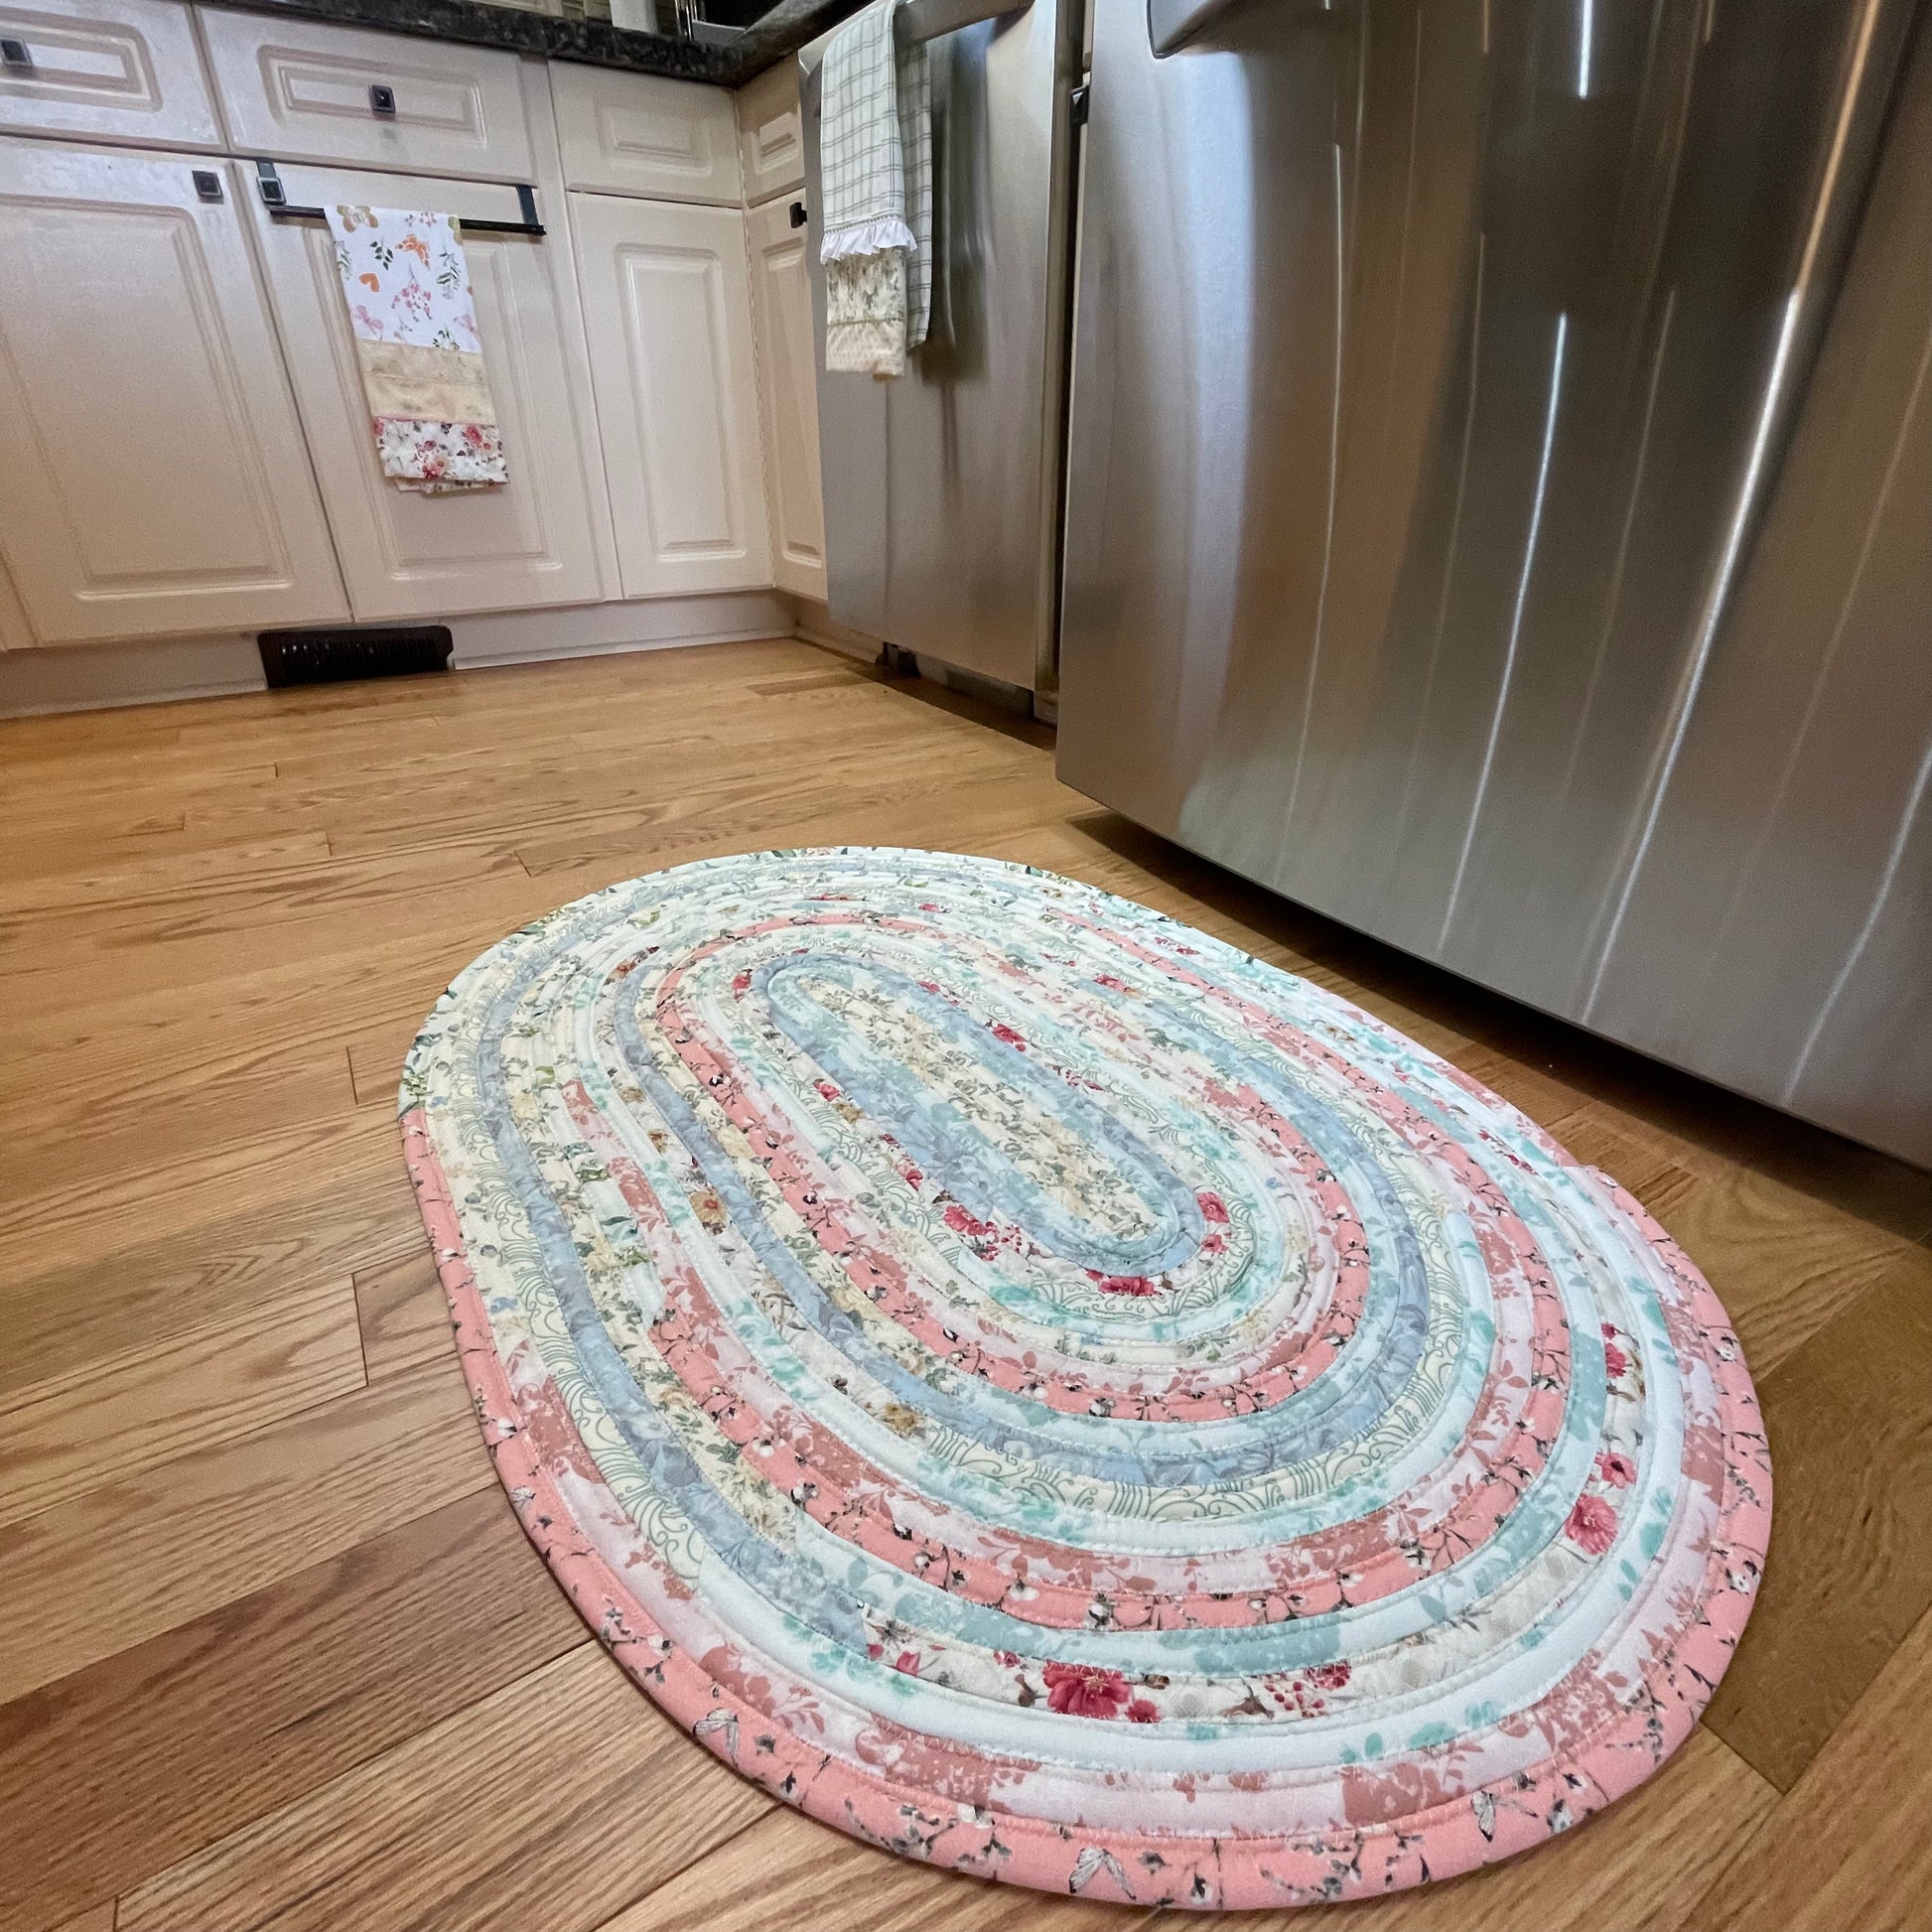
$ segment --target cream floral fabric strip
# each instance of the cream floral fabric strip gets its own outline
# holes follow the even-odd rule
[[[838,257],[826,264],[826,365],[829,372],[867,373],[879,377],[896,377],[903,373],[907,345],[905,256],[897,249]]]
[[[327,210],[383,475],[425,493],[505,483],[507,475],[494,407],[484,369],[468,269],[454,220],[447,214],[339,205]]]

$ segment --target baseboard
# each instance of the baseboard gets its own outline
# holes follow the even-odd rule
[[[760,590],[450,619],[456,669],[792,635],[796,624],[791,601],[776,591]],[[265,681],[254,636],[250,634],[141,640],[121,643],[0,650],[0,718],[109,708],[263,690]]]
[[[265,678],[253,635],[219,635],[95,645],[64,645],[0,651],[0,718],[138,705],[266,689]]]
[[[1009,710],[1028,712],[1050,723],[1053,715],[1051,700],[1042,701],[1026,688],[975,673],[927,655],[912,653],[909,659],[923,678]],[[824,603],[793,594],[794,633],[803,639],[869,662],[878,662],[882,640],[833,621]]]
[[[789,600],[792,611],[792,632],[803,639],[863,660],[869,663],[877,660],[882,645],[879,639],[845,626],[831,620],[825,603],[791,593]]]
[[[596,605],[533,613],[506,613],[447,620],[453,634],[455,669],[792,635],[794,624],[788,601],[776,591],[760,590]]]

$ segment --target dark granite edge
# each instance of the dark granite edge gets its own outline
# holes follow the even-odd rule
[[[561,18],[473,0],[199,0],[199,4],[274,16],[294,16],[412,36],[494,48],[558,60],[736,87],[746,83],[855,10],[861,0],[781,0],[766,19],[728,46],[714,46],[677,37],[620,29],[605,21]]]

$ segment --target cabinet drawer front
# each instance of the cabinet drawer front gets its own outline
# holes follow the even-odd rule
[[[567,185],[571,188],[736,207],[740,200],[739,154],[731,97],[721,87],[559,63],[551,66],[551,79]]]
[[[739,90],[735,96],[746,202],[755,205],[774,196],[801,188],[804,180],[804,157],[796,62],[787,59]]]
[[[509,481],[501,487],[435,495],[403,490],[381,472],[331,236],[320,221],[275,221],[258,203],[251,203],[306,433],[355,617],[365,621],[596,602],[606,595],[594,534],[604,512],[590,405],[571,380],[566,338],[571,325],[558,277],[568,274],[567,257],[552,240],[473,231],[463,236],[484,364],[504,448]],[[514,199],[505,187],[295,166],[282,171],[290,199],[300,205],[419,206],[486,219],[515,219]],[[562,211],[545,207],[546,219],[560,227]]]
[[[17,57],[0,67],[0,131],[74,135],[92,139],[205,149],[219,148],[221,136],[187,7],[170,0],[0,0],[0,39],[19,44]]]
[[[483,179],[529,180],[532,166],[531,139],[521,97],[517,56],[503,52],[299,21],[207,9],[201,17],[219,101],[232,143],[239,151],[282,159],[359,164],[409,172]],[[371,89],[386,89],[394,111],[375,112]]]
[[[279,353],[235,203],[235,165],[181,155],[83,149],[34,141],[0,141],[0,550],[39,639],[51,643],[256,627],[343,616],[342,589]],[[218,176],[224,199],[202,201],[193,182],[197,171]]]

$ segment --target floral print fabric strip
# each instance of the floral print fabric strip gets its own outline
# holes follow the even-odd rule
[[[643,1687],[708,1748],[787,1801],[871,1843],[987,1877],[1141,1904],[1245,1907],[1349,1897],[1445,1876],[1544,1841],[1638,1783],[1688,1735],[1749,1614],[1769,1528],[1769,1462],[1748,1373],[1710,1287],[1632,1197],[1458,1070],[1343,1001],[1135,904],[1030,869],[948,855],[850,848],[709,860],[569,904],[488,951],[450,987],[410,1054],[401,1099],[403,1138],[487,1441],[522,1522],[597,1632]]]
[[[508,474],[484,367],[467,263],[453,219],[446,214],[338,205],[327,210],[382,472],[405,486],[431,493],[506,483]]]

